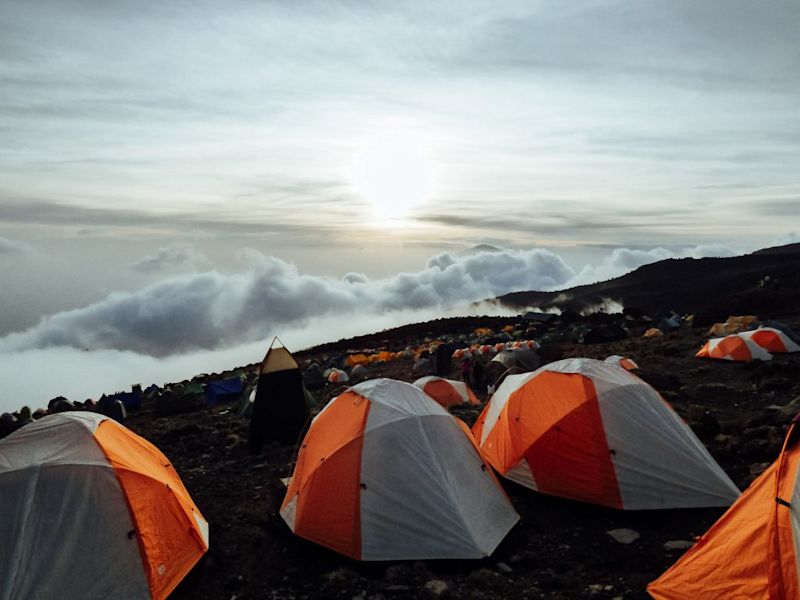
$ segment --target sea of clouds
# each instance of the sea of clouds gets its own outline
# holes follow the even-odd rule
[[[676,251],[660,248],[645,250],[617,248],[597,264],[573,270],[559,255],[544,249],[483,251],[464,254],[443,253],[430,259],[422,270],[373,279],[356,272],[339,278],[302,274],[293,264],[250,250],[242,252],[243,270],[226,274],[212,270],[176,275],[132,293],[114,293],[100,301],[78,309],[52,314],[31,328],[0,338],[0,381],[4,381],[0,410],[8,410],[26,403],[39,407],[58,394],[77,400],[131,387],[131,383],[160,384],[259,361],[271,336],[278,335],[294,350],[324,342],[449,315],[508,314],[508,309],[489,303],[474,305],[478,301],[516,291],[561,289],[616,277],[645,264],[668,258],[731,256],[737,252],[722,246],[700,246]],[[173,261],[177,250],[166,246],[144,260],[146,266],[165,257]],[[182,247],[197,265],[205,264],[202,255]]]

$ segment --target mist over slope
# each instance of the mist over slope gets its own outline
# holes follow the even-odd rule
[[[723,316],[739,312],[779,311],[795,306],[800,282],[800,243],[760,250],[747,255],[722,258],[705,257],[696,260],[671,258],[643,266],[622,276],[598,283],[577,286],[557,291],[529,291],[512,293],[499,297],[498,301],[512,308],[523,309],[529,306],[567,308],[580,311],[585,307],[611,300],[626,306],[634,306],[650,313],[661,313],[673,310],[680,312],[711,311]],[[766,275],[779,280],[778,288],[770,290],[770,294],[754,294],[759,288],[759,281]]]

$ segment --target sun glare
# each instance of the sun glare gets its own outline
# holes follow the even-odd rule
[[[432,194],[432,166],[421,141],[413,136],[399,133],[373,138],[362,148],[356,159],[354,174],[354,185],[357,192],[372,203],[375,214],[379,219],[399,219],[405,217],[411,209],[425,201]]]

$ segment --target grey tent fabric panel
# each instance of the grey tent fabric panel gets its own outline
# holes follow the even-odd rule
[[[126,502],[113,469],[108,466],[58,464],[40,467],[31,467],[0,473],[0,516],[0,600],[15,600],[23,598],[62,598],[101,599],[112,598],[147,599],[150,595],[138,543]]]

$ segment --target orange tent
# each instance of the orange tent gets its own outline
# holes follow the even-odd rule
[[[770,360],[772,355],[754,341],[741,336],[741,334],[735,334],[720,338],[711,339],[697,352],[696,357],[707,358],[711,358],[723,360],[748,362],[754,360]]]
[[[648,593],[657,600],[683,600],[690,598],[709,600],[791,600],[799,597],[797,544],[800,539],[800,523],[797,519],[797,507],[800,497],[796,484],[800,459],[800,431],[796,422],[791,426],[779,458],[760,476],[750,486],[722,517],[718,520],[678,562],[648,586]]]
[[[650,328],[645,331],[644,336],[645,337],[659,337],[664,335],[662,331],[658,328]]]
[[[758,322],[758,317],[749,315],[747,316],[729,316],[725,323],[716,323],[709,329],[708,334],[720,337],[745,331]]]
[[[208,549],[208,526],[167,458],[153,445],[108,417],[88,412],[70,412],[51,415],[23,427],[0,442],[0,595],[5,598],[166,598]]]
[[[783,353],[796,352],[800,351],[800,346],[781,330],[768,327],[762,327],[757,329],[740,333],[738,335],[743,338],[750,340],[771,353]]]
[[[364,353],[361,353],[348,356],[345,361],[346,365],[351,367],[357,365],[368,365],[370,361],[368,357]]]
[[[427,376],[416,380],[413,384],[419,388],[443,407],[447,409],[453,406],[468,403],[468,404],[477,405],[479,401],[470,388],[464,382],[447,379],[435,376]]]
[[[279,514],[297,535],[358,560],[416,560],[438,558],[479,558],[490,555],[519,518],[496,479],[484,462],[466,426],[413,385],[388,379],[372,379],[353,387],[327,404],[313,421],[301,445],[297,463]]]
[[[327,382],[335,384],[341,384],[345,383],[349,380],[349,376],[344,370],[334,368],[330,369],[326,376]]]
[[[549,363],[534,372],[507,376],[493,395],[473,427],[473,433],[489,463],[506,478],[540,492],[621,509],[650,509],[728,506],[738,497],[739,491],[686,424],[652,387],[628,371],[598,360],[575,358]]]

